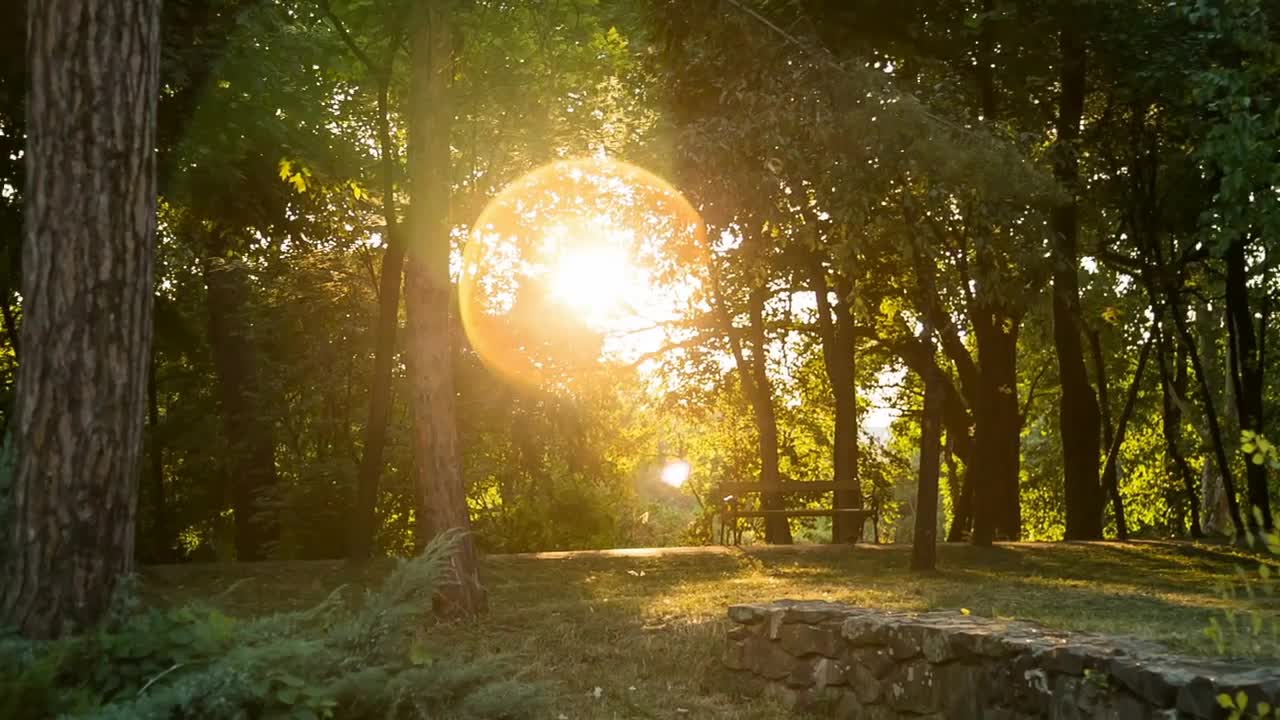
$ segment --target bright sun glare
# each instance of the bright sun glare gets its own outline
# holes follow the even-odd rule
[[[597,330],[606,331],[612,317],[624,310],[627,298],[637,292],[637,271],[631,258],[624,248],[612,245],[587,245],[566,250],[560,253],[551,272],[548,284],[553,298],[571,311],[577,314],[590,326]]]
[[[705,237],[700,217],[687,200],[661,178],[634,166],[610,159],[593,158],[553,163],[512,182],[488,204],[470,231],[459,278],[460,312],[471,345],[489,366],[511,379],[534,384],[563,384],[564,378],[602,360],[633,362],[680,338],[670,330],[693,310],[705,270]]]
[[[677,460],[669,463],[664,467],[661,473],[661,480],[668,485],[677,488],[682,487],[689,477],[691,472],[691,466],[687,461],[681,460]]]

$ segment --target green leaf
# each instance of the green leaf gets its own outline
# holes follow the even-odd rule
[[[1235,706],[1229,694],[1222,693],[1217,696],[1217,699],[1219,706],[1225,709],[1234,709]]]

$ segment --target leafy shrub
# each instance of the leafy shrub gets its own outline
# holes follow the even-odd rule
[[[0,639],[0,717],[19,720],[54,716],[108,720],[194,718],[523,718],[539,707],[540,688],[514,679],[503,658],[435,657],[425,647],[432,597],[448,566],[447,560],[457,535],[437,537],[419,557],[401,562],[380,587],[350,601],[342,587],[311,609],[238,621],[207,605],[143,610],[128,602],[96,633],[45,643],[30,642],[11,636]]]
[[[1238,567],[1236,580],[1219,586],[1219,593],[1228,603],[1228,607],[1211,620],[1205,632],[1217,654],[1225,655],[1280,658],[1280,615],[1252,607],[1247,613],[1234,610],[1235,601],[1243,594],[1252,600],[1258,595],[1275,596],[1280,578],[1280,565],[1268,557],[1259,561],[1255,573],[1250,573]],[[1273,708],[1265,703],[1252,704],[1246,693],[1240,691],[1234,697],[1225,693],[1218,698],[1220,706],[1227,710],[1230,720],[1280,718],[1280,708]],[[1254,463],[1280,469],[1280,449],[1260,435],[1250,431],[1243,431],[1241,451]],[[1270,553],[1272,557],[1280,554],[1280,533],[1264,531],[1249,538],[1255,548]],[[1264,526],[1263,517],[1257,516],[1258,526]],[[1260,509],[1253,508],[1254,513],[1261,513]]]

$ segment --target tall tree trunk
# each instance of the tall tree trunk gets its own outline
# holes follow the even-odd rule
[[[1109,433],[1113,437],[1108,442],[1108,449],[1103,468],[1102,475],[1107,484],[1106,489],[1112,501],[1113,513],[1117,530],[1117,540],[1128,541],[1128,531],[1122,496],[1120,492],[1118,473],[1118,461],[1120,449],[1123,443],[1128,422],[1133,413],[1146,365],[1157,336],[1153,329],[1153,333],[1143,345],[1134,374],[1127,391],[1125,403],[1114,431]],[[1100,378],[1100,386],[1104,381]],[[1100,343],[1098,352],[1100,356]]]
[[[1086,372],[1081,335],[1083,328],[1079,297],[1077,246],[1078,217],[1076,196],[1079,184],[1078,141],[1086,91],[1086,52],[1084,39],[1069,19],[1059,33],[1060,61],[1059,80],[1061,91],[1055,128],[1057,136],[1054,173],[1072,198],[1052,211],[1051,224],[1054,237],[1053,256],[1053,333],[1061,385],[1060,424],[1063,452],[1066,540],[1101,539],[1103,498],[1099,475],[1100,441],[1100,420],[1097,399]]]
[[[1229,354],[1233,386],[1237,392],[1237,412],[1240,429],[1263,434],[1263,399],[1264,385],[1258,339],[1249,299],[1246,242],[1241,240],[1233,243],[1227,254],[1226,304],[1230,343]],[[1267,483],[1267,467],[1262,464],[1246,462],[1246,471],[1248,507],[1244,508],[1245,520],[1251,532],[1256,533],[1260,528],[1267,531],[1274,530],[1274,519],[1271,512]]]
[[[410,179],[414,197],[409,214],[409,248],[405,295],[408,320],[407,352],[410,366],[411,402],[414,412],[414,449],[416,457],[420,541],[451,530],[463,532],[450,559],[454,580],[436,597],[436,612],[447,616],[472,615],[487,611],[487,596],[479,581],[478,554],[471,528],[457,435],[451,323],[450,236],[450,89],[453,72],[453,31],[448,4],[419,0],[412,10],[409,125]]]
[[[1159,335],[1157,339],[1157,357],[1161,379],[1162,397],[1162,431],[1166,453],[1165,465],[1167,474],[1181,481],[1187,494],[1190,533],[1193,538],[1204,538],[1200,517],[1200,501],[1192,471],[1182,449],[1182,404],[1186,402],[1187,375],[1185,354],[1175,350],[1176,346],[1167,339],[1163,325],[1157,321],[1155,328]],[[1175,353],[1174,367],[1171,371],[1169,356],[1171,352]]]
[[[1021,418],[1018,404],[1016,358],[1019,326],[1017,321],[995,310],[985,309],[974,314],[973,322],[979,357],[978,395],[975,399],[975,461],[970,465],[983,475],[984,496],[977,496],[975,504],[973,543],[988,546],[993,539],[1016,540],[1020,537],[1021,524],[1019,486]]]
[[[938,509],[941,443],[941,396],[938,379],[932,370],[924,376],[924,399],[921,420],[921,442],[918,472],[918,488],[912,550],[911,568],[915,571],[933,571],[936,566],[937,515]],[[928,338],[933,334],[929,324],[926,320],[924,334]],[[931,340],[926,339],[926,344],[931,345]]]
[[[0,622],[35,638],[55,637],[90,627],[106,612],[118,576],[133,571],[137,492],[153,325],[153,251],[155,232],[155,126],[158,83],[160,1],[156,0],[48,0],[30,5],[27,24],[28,80],[22,337],[24,356],[17,387],[16,412],[6,449],[13,454],[7,543],[0,593]]]
[[[385,247],[381,260],[378,284],[378,307],[374,330],[374,356],[370,384],[368,416],[364,430],[363,449],[357,476],[354,513],[349,531],[347,553],[349,560],[360,561],[368,558],[376,535],[377,517],[376,510],[378,491],[384,464],[387,429],[392,403],[394,356],[406,249],[400,228],[395,198],[395,188],[398,162],[390,124],[390,87],[395,58],[400,51],[403,32],[397,28],[388,41],[385,54],[377,64],[360,46],[327,2],[322,2],[322,9],[347,47],[376,79],[376,132],[380,157],[381,208],[384,222],[383,238]]]
[[[395,346],[399,314],[402,279],[406,250],[398,222],[394,196],[396,162],[389,124],[388,89],[383,83],[378,96],[378,134],[382,157],[383,210],[386,244],[381,261],[373,369],[370,388],[368,417],[364,432],[363,452],[358,472],[354,521],[348,549],[349,558],[356,561],[368,558],[373,544],[377,522],[376,507],[380,478],[383,471],[388,422],[392,405],[392,388]]]
[[[1216,465],[1217,475],[1222,492],[1221,497],[1237,538],[1244,537],[1246,530],[1239,511],[1234,480],[1226,448],[1226,441],[1219,419],[1217,406],[1211,386],[1213,377],[1208,370],[1186,320],[1186,314],[1181,305],[1178,287],[1170,287],[1167,292],[1169,305],[1176,330],[1191,363],[1202,399],[1207,432]],[[1205,359],[1211,359],[1216,364],[1217,352],[1212,333],[1205,333],[1202,326],[1201,343],[1205,345]],[[1234,395],[1228,387],[1227,403],[1231,403]],[[1196,313],[1207,321],[1209,313]],[[1206,490],[1205,497],[1206,504],[1210,503],[1210,496]],[[1228,412],[1222,416],[1226,418],[1232,414]]]
[[[956,459],[965,464],[965,472],[948,485],[952,500],[952,520],[947,537],[947,542],[960,542],[969,537],[973,527],[972,488],[976,475],[975,460],[976,456],[975,439],[972,435],[974,421],[962,393],[938,367],[935,358],[920,340],[912,340],[894,346],[893,351],[911,371],[923,377],[932,368],[936,373],[942,405],[942,415],[949,446]]]
[[[748,304],[749,326],[747,331],[752,345],[752,354],[748,362],[750,382],[743,387],[749,389],[748,396],[752,405],[757,427],[761,466],[760,482],[764,488],[780,486],[782,481],[779,468],[778,435],[776,415],[768,376],[766,359],[767,345],[764,329],[763,310],[768,291],[762,287],[751,291]],[[781,516],[767,516],[765,520],[766,543],[775,544],[790,544],[792,540],[788,519]],[[784,500],[777,492],[762,492],[762,504],[765,510],[784,510]]]
[[[236,558],[240,561],[264,560],[279,536],[279,528],[273,505],[278,487],[278,476],[275,464],[275,431],[258,366],[258,353],[247,314],[251,289],[247,270],[227,232],[215,229],[195,231],[209,233],[205,238],[207,253],[202,263],[207,292],[207,310],[209,339],[217,380],[227,454],[224,465],[234,517]]]
[[[834,305],[830,300],[826,272],[818,258],[810,260],[809,275],[817,306],[818,324],[825,370],[832,389],[835,409],[833,448],[833,479],[838,483],[853,485],[858,483],[858,439],[857,394],[854,365],[856,348],[853,333],[854,320],[848,300],[852,290],[842,277],[836,283],[838,296]],[[860,527],[862,523],[850,523],[849,518],[837,514],[833,520],[832,542],[856,540],[854,525]],[[862,507],[863,500],[861,491],[836,490],[835,508]]]
[[[1089,338],[1094,365],[1103,430],[1103,447],[1109,449],[1116,445],[1116,433],[1109,393],[1109,382],[1100,334],[1096,329],[1089,332]],[[1113,518],[1116,524],[1117,540],[1126,541],[1128,534],[1122,499],[1119,490],[1119,466],[1108,454],[1108,460],[1104,464],[1101,478],[1103,486],[1111,500]]]

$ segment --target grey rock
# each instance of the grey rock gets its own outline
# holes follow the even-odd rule
[[[730,606],[728,610],[728,614],[731,621],[741,624],[753,624],[761,622],[769,611],[769,606],[758,604],[739,604]]]
[[[806,624],[784,624],[779,631],[778,640],[786,651],[796,656],[816,654],[831,658],[838,656],[840,641],[840,629],[834,626],[817,626]]]

